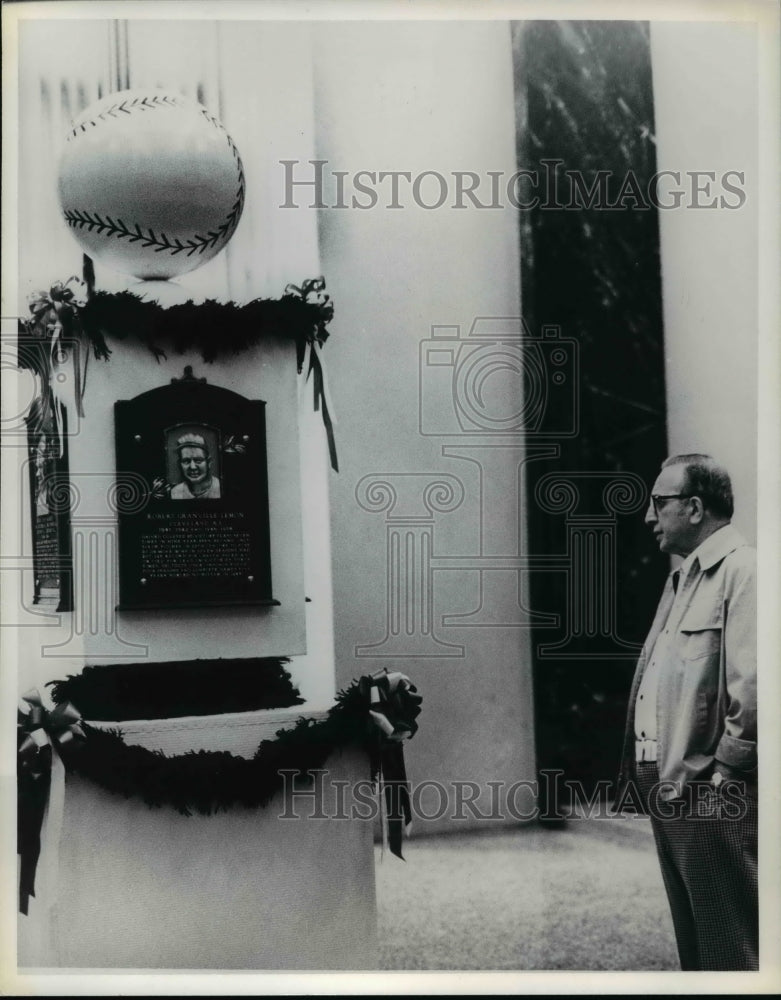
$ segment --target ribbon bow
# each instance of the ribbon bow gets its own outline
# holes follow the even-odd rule
[[[85,735],[80,725],[81,717],[78,711],[70,702],[57,704],[50,713],[43,706],[39,692],[35,689],[31,689],[20,698],[18,711],[17,728],[19,739],[18,751],[20,759],[20,766],[26,770],[32,778],[37,779],[50,768],[52,748],[56,745],[63,745],[78,737],[84,739]]]
[[[306,342],[303,356],[300,360],[299,372],[306,368],[306,380],[313,373],[314,395],[314,411],[322,410],[323,421],[326,431],[332,468],[338,473],[338,462],[333,425],[337,422],[330,396],[322,352],[322,346],[328,336],[326,326],[334,316],[334,307],[329,295],[325,293],[325,279],[321,277],[304,280],[303,285],[288,284],[284,291],[284,295],[298,298],[308,305],[315,306],[318,311],[318,317],[311,335]]]
[[[403,741],[413,736],[418,728],[416,720],[421,711],[422,698],[407,676],[399,672],[389,672],[384,669],[359,679],[359,691],[365,700],[370,731],[378,743],[378,774],[385,798],[388,820],[388,842],[391,852],[403,860],[401,848],[403,831],[409,832],[412,818],[409,783],[407,779],[403,753]]]
[[[41,847],[40,835],[49,795],[53,750],[79,738],[86,738],[80,724],[80,714],[71,703],[60,703],[50,713],[44,708],[38,690],[32,689],[23,695],[19,702],[17,722],[18,761],[17,778],[18,805],[17,816],[17,850],[21,858],[20,885],[20,911],[25,915],[28,911],[29,897],[34,896],[35,874]]]
[[[47,292],[40,290],[29,296],[28,303],[32,318],[32,326],[38,330],[49,343],[49,354],[41,354],[39,373],[46,387],[41,423],[45,421],[47,411],[51,410],[54,415],[59,442],[59,455],[63,455],[63,429],[62,404],[57,393],[53,377],[54,369],[68,359],[63,346],[63,334],[72,334],[75,328],[81,333],[79,311],[86,305],[88,294],[88,285],[75,275],[64,282],[55,282]],[[75,396],[79,416],[84,416],[82,402],[85,387],[88,354],[86,351],[83,367],[78,356],[74,359],[75,369]]]
[[[63,332],[70,331],[80,309],[86,305],[87,297],[87,284],[77,276],[73,276],[64,283],[56,281],[47,292],[38,290],[29,296],[28,302],[33,321],[43,327],[51,337],[51,347],[52,361],[57,364],[62,364],[66,360],[61,341]]]
[[[306,303],[318,307],[320,318],[318,322],[318,339],[325,340],[328,334],[324,327],[334,316],[334,307],[329,295],[325,293],[325,278],[321,276],[316,278],[306,279],[300,287],[291,283],[286,286],[283,294],[299,297]]]
[[[55,282],[48,291],[37,291],[31,294],[28,301],[30,310],[36,322],[45,316],[49,323],[63,325],[63,318],[66,326],[69,319],[73,317],[76,311],[86,306],[87,296],[87,286],[85,282],[76,276],[72,276],[65,283]]]
[[[422,698],[407,676],[398,671],[392,672],[382,669],[374,674],[360,679],[359,686],[362,694],[369,699],[369,716],[373,725],[379,730],[384,738],[391,741],[399,742],[414,735],[418,728],[415,720],[420,713]]]

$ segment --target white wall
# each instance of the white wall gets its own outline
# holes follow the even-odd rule
[[[757,297],[758,142],[757,117],[756,32],[753,24],[654,22],[651,26],[658,170],[680,171],[685,184],[687,171],[715,171],[717,181],[697,199],[704,205],[725,194],[732,205],[739,199],[722,188],[719,179],[728,171],[743,172],[744,182],[731,178],[745,190],[745,203],[739,208],[694,208],[689,196],[679,209],[660,210],[669,442],[670,453],[707,452],[721,460],[731,472],[736,499],[735,524],[753,544],[756,539],[757,466]]]
[[[434,633],[448,648],[408,634],[406,650],[389,657],[357,654],[355,648],[381,642],[386,628],[386,512],[370,513],[356,496],[364,476],[375,475],[397,490],[400,500],[389,516],[399,519],[401,535],[423,530],[425,483],[450,476],[464,487],[463,501],[450,513],[430,512],[434,557],[515,554],[518,542],[517,467],[523,456],[520,434],[507,441],[499,464],[482,452],[483,462],[444,455],[443,446],[471,444],[462,436],[422,436],[419,427],[419,348],[435,325],[459,324],[464,335],[475,317],[520,315],[518,221],[515,210],[453,209],[452,171],[504,171],[507,177],[515,170],[513,91],[510,32],[508,23],[347,23],[320,25],[315,56],[317,157],[328,161],[325,171],[348,171],[348,187],[357,171],[439,171],[452,187],[447,203],[431,211],[414,204],[408,183],[400,186],[402,209],[391,209],[385,192],[374,209],[325,209],[320,212],[321,260],[337,309],[327,353],[337,410],[341,473],[331,481],[337,684],[381,667],[404,670],[418,686],[424,698],[420,731],[405,749],[412,783],[437,779],[453,792],[452,781],[509,781],[534,778],[532,694],[528,631],[510,623],[517,614],[517,573],[436,570],[432,595]],[[443,624],[443,616],[473,612],[482,602],[489,619],[466,628]],[[446,817],[437,822],[415,821],[414,833],[453,825]],[[422,201],[434,203],[438,188],[421,186]],[[313,189],[299,188],[294,200],[308,205]],[[419,600],[408,591],[403,614]],[[419,586],[419,566],[406,563]],[[431,814],[439,805],[434,797],[424,805]],[[332,184],[325,194],[326,204],[334,204]]]

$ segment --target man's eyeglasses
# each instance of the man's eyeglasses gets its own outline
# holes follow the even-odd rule
[[[655,513],[658,515],[659,511],[659,504],[672,499],[687,499],[692,498],[693,495],[685,494],[676,494],[664,495],[652,494],[650,498],[654,508]]]

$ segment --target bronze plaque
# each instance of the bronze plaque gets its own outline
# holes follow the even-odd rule
[[[59,434],[52,414],[41,423],[34,420],[28,423],[29,478],[30,486],[33,566],[34,574],[33,604],[50,605],[57,611],[69,611],[73,610],[72,595],[72,567],[70,525],[70,512],[71,498],[69,486],[67,444],[67,412],[63,406],[61,412],[61,425]]]
[[[116,500],[119,524],[120,610],[235,605],[275,605],[271,590],[268,495],[264,401],[252,400],[194,377],[189,366],[182,378],[115,405],[117,473]]]

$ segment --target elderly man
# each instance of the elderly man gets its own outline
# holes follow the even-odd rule
[[[219,478],[211,474],[211,460],[205,440],[200,434],[184,434],[177,440],[176,449],[180,468],[183,479],[171,489],[171,499],[179,500],[186,499],[220,499],[221,493]]]
[[[673,920],[681,966],[685,970],[754,970],[758,968],[756,685],[756,555],[731,524],[733,497],[729,474],[708,455],[692,454],[667,458],[655,482],[645,519],[664,553],[684,558],[668,579],[652,626],[640,657],[631,691],[617,806],[624,809],[634,788],[649,814]]]

